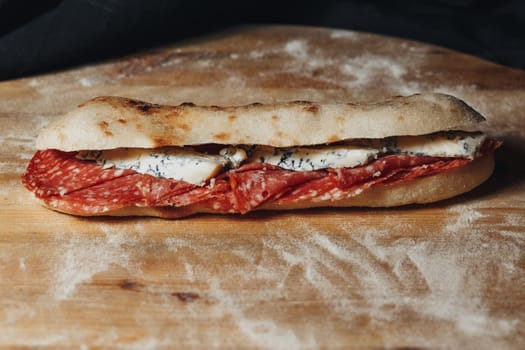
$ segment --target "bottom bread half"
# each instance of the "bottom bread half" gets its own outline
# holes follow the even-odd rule
[[[305,200],[283,205],[268,202],[255,210],[288,210],[321,207],[389,207],[420,203],[432,203],[459,195],[469,191],[481,184],[490,177],[494,168],[494,158],[491,154],[476,159],[464,166],[440,173],[411,180],[399,184],[374,186],[358,195],[339,200],[329,200],[319,201]],[[214,213],[214,211],[196,204],[183,207],[127,207],[102,214],[108,216],[149,216],[167,218],[179,218],[198,213]]]

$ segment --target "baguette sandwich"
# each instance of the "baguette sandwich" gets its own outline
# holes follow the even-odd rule
[[[471,190],[489,178],[494,168],[494,152],[502,143],[479,132],[479,124],[486,119],[458,98],[442,94],[418,94],[374,103],[319,103],[300,101],[271,104],[254,104],[233,107],[197,106],[187,103],[176,106],[165,106],[119,97],[98,97],[80,105],[74,110],[56,119],[43,129],[36,141],[37,151],[22,177],[23,184],[45,206],[61,212],[83,216],[150,216],[176,218],[198,213],[246,213],[256,210],[279,210],[318,207],[386,207],[439,201]]]

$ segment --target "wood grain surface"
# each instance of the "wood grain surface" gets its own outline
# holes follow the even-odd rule
[[[247,27],[115,60],[61,72],[0,83],[0,347],[157,349],[162,348],[418,348],[525,349],[525,73],[439,47],[387,37],[331,29],[292,27]],[[118,95],[174,105],[185,101],[219,105],[292,100],[343,101],[371,100],[422,91],[448,92],[462,98],[487,117],[486,131],[506,141],[497,154],[496,171],[490,180],[468,195],[432,205],[387,209],[322,209],[280,213],[272,212],[233,216],[201,215],[182,220],[77,218],[49,211],[36,204],[19,180],[34,150],[34,137],[53,117],[96,95]]]

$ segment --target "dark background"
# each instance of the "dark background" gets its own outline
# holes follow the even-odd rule
[[[44,0],[38,1],[16,0],[0,0],[0,80],[30,75],[101,60],[222,30],[236,25],[255,24],[294,24],[332,27],[392,35],[436,44],[482,57],[504,65],[525,69],[525,43],[523,31],[525,24],[525,0],[488,1],[484,0],[374,1],[355,0],[347,1],[287,1],[281,0],[253,1],[143,0]]]

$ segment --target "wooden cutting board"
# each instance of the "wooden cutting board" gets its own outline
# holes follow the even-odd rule
[[[435,46],[376,35],[328,29],[296,27],[248,27],[104,63],[61,72],[0,83],[0,346],[92,349],[107,347],[132,348],[334,348],[364,347],[421,348],[525,348],[525,73]],[[159,103],[238,104],[292,100],[343,101],[371,100],[426,91],[446,92],[459,96],[488,117],[486,131],[505,140],[505,146],[498,152],[495,176],[471,193],[439,204],[391,209],[322,209],[280,213],[272,212],[226,217],[206,215],[171,221],[149,218],[83,219],[52,212],[35,204],[21,185],[20,176],[33,153],[35,135],[55,116],[96,95],[121,95]]]

